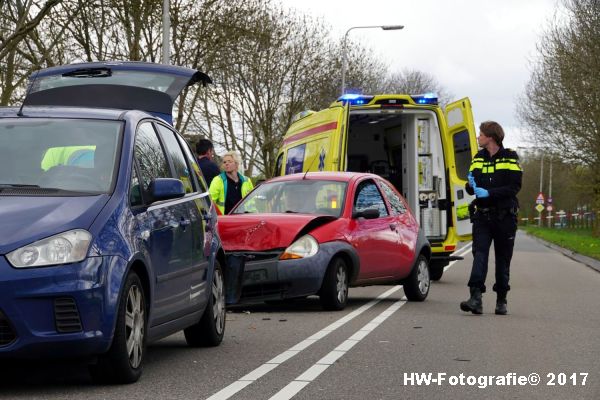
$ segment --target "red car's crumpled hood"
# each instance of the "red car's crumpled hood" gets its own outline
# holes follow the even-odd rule
[[[335,217],[304,214],[241,214],[239,215],[227,215],[218,217],[218,231],[225,251],[263,251],[288,247],[301,231],[310,224],[312,228],[336,219]]]

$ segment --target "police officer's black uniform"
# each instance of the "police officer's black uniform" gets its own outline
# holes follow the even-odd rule
[[[504,308],[502,312],[496,309],[496,313],[502,313],[506,313],[506,293],[510,290],[509,279],[510,264],[513,252],[514,242],[517,226],[517,219],[518,201],[516,196],[521,187],[522,179],[522,173],[516,152],[502,147],[491,157],[486,149],[480,150],[473,159],[470,168],[477,187],[486,189],[489,193],[489,197],[475,199],[471,206],[471,217],[473,224],[473,252],[474,260],[471,274],[468,284],[469,288],[479,288],[483,294],[486,290],[485,283],[488,267],[488,259],[490,246],[493,240],[495,253],[496,269],[496,281],[493,288],[498,294],[499,301],[504,300]],[[473,188],[467,182],[466,191],[470,194],[474,194]]]

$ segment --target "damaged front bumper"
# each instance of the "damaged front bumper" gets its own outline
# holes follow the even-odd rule
[[[235,257],[239,260],[243,258],[244,262],[240,302],[244,302],[285,299],[308,296],[318,294],[328,267],[333,257],[341,251],[348,251],[349,244],[336,242],[319,244],[319,251],[312,257],[297,259],[279,260],[283,250],[279,250],[259,252],[230,252],[227,257]]]

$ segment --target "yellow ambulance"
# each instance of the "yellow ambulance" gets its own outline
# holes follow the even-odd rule
[[[430,242],[433,254],[430,271],[432,280],[439,280],[443,273],[443,269],[451,260],[461,258],[451,255],[456,250],[458,241],[471,239],[471,224],[469,220],[468,205],[473,198],[464,189],[471,160],[477,149],[474,125],[470,101],[466,97],[442,108],[434,94],[416,95],[385,94],[381,95],[345,95],[320,112],[304,111],[295,116],[283,140],[283,145],[276,160],[276,175],[280,175],[311,171],[349,171],[374,173],[390,181],[407,200]]]

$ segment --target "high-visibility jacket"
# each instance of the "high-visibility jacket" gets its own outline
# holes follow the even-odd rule
[[[490,156],[487,150],[483,149],[478,152],[473,159],[470,167],[470,171],[473,175],[477,186],[486,189],[489,193],[489,197],[485,198],[478,198],[474,201],[478,207],[494,207],[502,209],[518,208],[517,194],[521,188],[522,180],[522,170],[519,164],[519,158],[515,151],[501,147],[494,156]],[[473,194],[473,190],[467,182],[466,189],[469,194]]]
[[[225,201],[227,190],[227,181],[226,174],[227,173],[223,172],[214,178],[210,184],[209,191],[212,199],[221,215],[225,215]],[[253,189],[253,185],[250,179],[242,175],[238,171],[238,177],[242,183],[241,190],[242,199]]]

